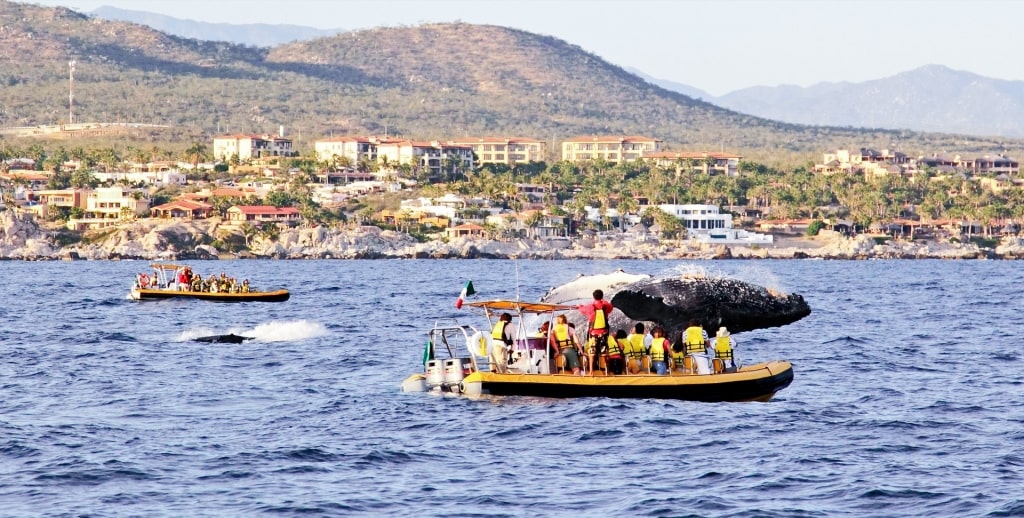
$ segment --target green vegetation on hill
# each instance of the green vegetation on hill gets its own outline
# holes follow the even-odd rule
[[[274,133],[282,124],[301,150],[310,147],[312,141],[333,134],[399,134],[415,138],[448,139],[453,137],[519,135],[547,140],[553,154],[562,138],[589,134],[640,134],[662,139],[671,149],[725,149],[767,163],[803,163],[827,149],[851,147],[900,148],[910,154],[951,150],[963,152],[1002,151],[1010,143],[979,138],[878,130],[800,126],[742,115],[651,85],[587,51],[558,39],[507,28],[456,23],[359,31],[266,49],[174,37],[139,25],[93,19],[64,8],[48,8],[0,0],[0,81],[5,95],[0,100],[0,126],[28,126],[68,121],[68,60],[75,59],[75,121],[126,121],[174,126],[163,138],[179,141],[204,140],[217,133],[240,132]],[[674,52],[696,52],[700,49],[670,49]]]

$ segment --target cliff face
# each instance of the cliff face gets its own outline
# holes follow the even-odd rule
[[[26,215],[19,215],[9,210],[0,211],[0,258],[24,259],[47,258],[55,254],[56,250],[47,234],[38,224],[33,217]]]

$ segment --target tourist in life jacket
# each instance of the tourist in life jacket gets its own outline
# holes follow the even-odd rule
[[[658,375],[666,375],[668,370],[668,359],[671,353],[671,346],[668,340],[664,336],[664,330],[661,326],[657,326],[652,329],[653,338],[650,349],[650,355],[653,368]]]
[[[613,305],[603,299],[603,291],[598,289],[593,292],[593,302],[577,306],[578,310],[588,318],[590,326],[588,333],[588,344],[592,342],[589,359],[591,371],[596,367],[598,358],[607,350],[607,343],[609,335],[608,322],[609,316],[613,309]]]
[[[696,319],[691,319],[688,326],[683,332],[681,336],[682,356],[690,358],[691,368],[694,372],[706,372],[709,367],[708,350],[710,343],[707,332],[703,328]],[[704,366],[703,370],[699,365]],[[676,367],[680,367],[679,362]]]
[[[625,350],[629,343],[625,329],[618,329],[613,339],[608,340],[607,358],[609,373],[619,375],[625,373]]]
[[[722,361],[724,368],[723,372],[736,372],[737,368],[734,358],[734,352],[736,345],[735,340],[724,325],[717,331],[714,343],[715,358]]]
[[[650,335],[645,333],[645,327],[643,323],[637,323],[634,327],[634,332],[627,337],[627,345],[624,351],[627,362],[627,368],[630,373],[634,374],[638,373],[645,368],[644,363],[644,359],[648,352],[652,338]]]
[[[505,346],[507,362],[512,364],[512,356],[514,331],[514,327],[511,323],[513,317],[508,313],[503,313],[495,325],[492,329],[491,336],[495,343],[502,342]]]
[[[580,364],[576,340],[573,331],[568,323],[566,315],[558,315],[552,331],[548,333],[548,342],[553,350],[564,358],[564,368],[571,371],[575,375],[580,375]]]

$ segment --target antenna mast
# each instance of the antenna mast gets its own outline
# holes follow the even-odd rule
[[[74,120],[73,115],[73,103],[74,97],[73,88],[74,74],[76,62],[73,58],[69,63],[69,124],[73,124]]]

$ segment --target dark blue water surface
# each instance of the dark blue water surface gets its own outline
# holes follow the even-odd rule
[[[293,297],[285,303],[221,304],[197,301],[126,301],[131,276],[148,268],[145,262],[0,262],[0,516],[68,515],[113,516],[371,515],[402,516],[1004,516],[1024,515],[1024,417],[1022,359],[1024,262],[962,261],[555,261],[247,261],[191,263],[202,276],[225,271],[264,288],[288,287]],[[792,326],[737,334],[740,356],[748,362],[787,358],[794,364],[795,382],[769,403],[700,403],[654,400],[506,398],[478,400],[400,393],[400,382],[418,370],[427,330],[438,317],[471,317],[452,306],[464,282],[471,279],[483,298],[516,296],[530,300],[580,274],[617,270],[663,275],[701,269],[805,295],[814,312]],[[194,343],[193,336],[230,332],[259,337],[238,345]]]

